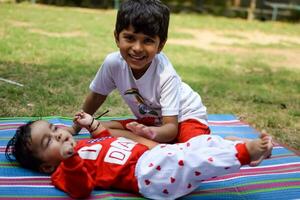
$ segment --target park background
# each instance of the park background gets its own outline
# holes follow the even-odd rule
[[[168,41],[164,49],[183,81],[187,82],[193,89],[199,93],[208,109],[208,113],[225,113],[234,114],[260,131],[264,129],[272,135],[279,141],[300,150],[300,43],[300,28],[298,11],[293,9],[286,9],[279,12],[277,20],[272,20],[272,7],[265,7],[262,13],[259,1],[255,1],[254,11],[250,1],[165,1],[172,9]],[[108,53],[117,50],[113,36],[114,26],[116,14],[115,1],[90,1],[94,2],[109,2],[106,6],[93,5],[70,3],[63,1],[19,1],[0,0],[0,117],[47,116],[61,116],[72,117],[74,113],[80,109],[85,97],[89,91],[88,87],[103,60]],[[131,115],[129,110],[120,97],[118,93],[113,92],[98,113],[109,109],[107,116],[120,116]],[[295,6],[300,4],[296,1],[272,1]],[[194,6],[194,2],[202,4]]]

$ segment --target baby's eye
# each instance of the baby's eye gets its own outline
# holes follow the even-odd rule
[[[46,148],[44,149],[48,148],[52,141],[52,137],[50,135],[48,136],[44,139],[42,144],[43,148]]]
[[[55,125],[53,125],[51,129],[53,132],[57,131],[58,129],[59,128]]]
[[[51,144],[52,140],[52,137],[48,137],[47,143],[47,147]]]

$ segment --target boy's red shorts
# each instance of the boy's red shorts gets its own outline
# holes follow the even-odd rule
[[[210,128],[206,125],[194,119],[189,119],[179,123],[178,128],[178,134],[175,142],[178,143],[180,143],[185,142],[194,137],[197,136],[205,134],[210,134]]]
[[[206,134],[210,134],[210,130],[208,126],[194,119],[189,119],[184,121],[183,121],[178,124],[178,134],[174,142],[176,143],[180,143],[185,142],[194,137],[200,135]],[[151,126],[155,123],[154,122],[153,118],[147,118],[143,119],[137,119],[139,120],[134,119],[118,120],[114,120],[122,124],[125,130],[126,128],[126,124],[131,122],[135,121],[139,123],[143,124],[147,126]]]

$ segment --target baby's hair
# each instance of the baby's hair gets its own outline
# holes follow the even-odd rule
[[[160,43],[166,42],[168,35],[168,31],[170,11],[169,8],[158,0],[127,0],[121,4],[120,8],[118,12],[117,17],[115,30],[117,37],[123,29],[127,29],[131,25],[136,33],[143,33],[152,37],[157,35],[160,39]]]
[[[30,121],[27,123],[17,128],[15,135],[11,138],[7,144],[6,148],[5,153],[6,158],[10,161],[17,161],[22,167],[33,170],[38,171],[42,162],[29,147],[31,140],[31,125],[36,121]]]

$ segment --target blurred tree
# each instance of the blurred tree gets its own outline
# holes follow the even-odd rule
[[[265,20],[269,18],[272,13],[272,9],[264,4],[267,1],[271,1],[275,3],[300,5],[300,0],[234,0],[172,0],[160,0],[169,6],[172,12],[199,12],[222,16],[247,18],[249,21],[256,18]],[[1,0],[4,1],[15,1],[18,3],[24,1],[34,2],[39,3],[56,5],[61,6],[76,6],[80,7],[101,8],[118,8],[120,3],[125,0]],[[298,21],[300,17],[300,10],[281,10],[280,15],[280,19],[285,19]]]
[[[233,0],[233,6],[238,7],[240,7],[241,3],[241,0]]]
[[[253,20],[255,17],[255,12],[254,14],[256,7],[256,0],[251,0],[250,3],[248,10],[247,20],[248,19],[249,20]]]

